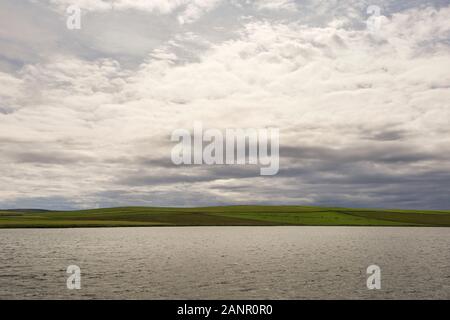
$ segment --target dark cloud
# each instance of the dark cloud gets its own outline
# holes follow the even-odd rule
[[[215,165],[211,166],[189,165],[176,166],[172,164],[171,170],[166,170],[167,168],[165,161],[163,165],[164,170],[156,170],[155,166],[152,170],[139,172],[120,178],[115,182],[119,185],[138,186],[149,185],[147,186],[170,184],[185,184],[203,182],[211,182],[223,179],[234,179],[258,177],[259,175],[259,167],[255,165]]]
[[[49,164],[58,165],[66,165],[82,163],[89,162],[94,162],[95,158],[75,153],[64,152],[44,151],[32,151],[28,152],[19,152],[13,155],[12,156],[14,162],[19,163]]]
[[[319,160],[327,162],[339,161],[344,163],[364,161],[376,163],[379,162],[384,162],[388,163],[393,162],[413,162],[433,160],[446,159],[446,155],[427,151],[419,150],[413,145],[409,146],[403,142],[398,143],[374,144],[375,143],[365,144],[359,143],[360,147],[352,146],[348,147],[334,148],[330,146],[325,147],[321,146],[304,147],[282,146],[280,149],[280,156],[300,160]]]

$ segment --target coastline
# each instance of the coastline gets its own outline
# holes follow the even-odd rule
[[[0,210],[0,228],[67,228],[130,227],[174,227],[197,226],[343,226],[412,227],[450,227],[450,211],[365,209],[291,206],[223,206],[219,207],[181,208],[147,207],[126,207],[71,211],[19,210]]]

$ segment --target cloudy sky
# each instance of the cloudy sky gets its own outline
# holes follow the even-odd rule
[[[35,208],[62,209],[132,205],[173,206],[240,204],[285,204],[426,209],[450,209],[450,0],[371,1],[341,0],[26,0],[1,0],[0,5],[0,208]],[[174,166],[170,160],[171,132],[178,128],[192,128],[194,121],[201,121],[205,127],[222,129],[275,127],[280,129],[280,173],[275,176],[261,176],[255,166]],[[66,27],[67,7],[74,4],[81,8],[81,30],[70,30]],[[375,19],[366,11],[369,6],[380,7],[380,15]]]

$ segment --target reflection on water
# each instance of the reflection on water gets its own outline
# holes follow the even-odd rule
[[[33,229],[0,230],[0,299],[85,298],[167,299],[235,299],[388,298],[416,299],[423,298],[450,299],[450,228],[297,227],[193,227],[171,228],[154,228]],[[381,266],[382,290],[368,290],[366,286],[366,268],[373,264]],[[66,269],[70,264],[81,267],[81,290],[68,290],[66,286]]]

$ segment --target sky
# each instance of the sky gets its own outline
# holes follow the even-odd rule
[[[247,204],[271,204],[420,209],[450,209],[450,0],[375,1],[245,0],[1,0],[0,5],[0,208],[38,208],[59,210],[122,206],[193,206]],[[171,161],[171,134],[175,129],[192,127],[197,120],[209,128],[278,128],[280,133],[280,170],[276,176],[261,176],[256,166],[228,165],[175,166]],[[81,7],[81,30],[66,28],[67,9],[71,4]]]

